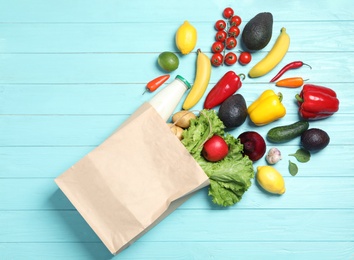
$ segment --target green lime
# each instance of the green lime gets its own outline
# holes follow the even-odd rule
[[[179,60],[177,56],[174,53],[166,51],[167,52],[162,52],[158,57],[158,63],[160,67],[164,70],[169,72],[173,71],[177,69],[179,65]]]

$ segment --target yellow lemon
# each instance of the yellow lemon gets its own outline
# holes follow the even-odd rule
[[[282,176],[274,167],[270,166],[258,166],[257,169],[257,173],[256,178],[261,187],[267,191],[271,193],[277,194],[281,194],[285,193],[285,184],[284,180]]]
[[[178,48],[181,52],[184,55],[189,53],[195,48],[197,41],[197,31],[195,27],[191,25],[188,21],[184,21],[184,22],[178,29],[176,33],[176,37],[175,37],[177,49]]]

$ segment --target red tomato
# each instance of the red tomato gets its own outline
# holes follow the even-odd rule
[[[229,151],[228,145],[222,137],[218,135],[214,135],[204,143],[202,151],[202,154],[205,159],[211,162],[214,162],[219,161],[226,157]]]
[[[220,53],[216,53],[212,55],[211,60],[212,65],[217,67],[221,65],[223,62],[223,55]]]
[[[251,60],[251,53],[247,52],[241,52],[241,53],[239,57],[239,63],[242,65],[244,65],[248,64]]]
[[[232,65],[236,63],[237,59],[237,57],[235,53],[231,52],[227,53],[225,56],[224,63],[227,65]]]
[[[231,18],[234,14],[234,10],[232,8],[228,7],[226,8],[225,8],[223,12],[223,16],[227,19]]]
[[[232,37],[228,37],[226,40],[225,44],[227,49],[232,49],[236,47],[237,45],[237,41],[235,37],[231,36]]]
[[[235,15],[236,16],[232,16],[230,20],[230,25],[233,26],[239,26],[241,24],[242,20],[239,16]]]
[[[216,41],[223,42],[224,42],[227,36],[227,34],[224,30],[220,30],[219,32],[218,30],[215,37]]]
[[[214,42],[211,49],[213,53],[219,53],[223,51],[224,49],[224,44],[221,42],[215,41],[217,42]]]
[[[226,22],[223,20],[218,20],[215,24],[215,29],[219,31],[220,30],[224,30],[226,27]]]
[[[235,26],[231,26],[228,31],[228,34],[231,36],[236,37],[240,34],[240,30],[239,27]]]

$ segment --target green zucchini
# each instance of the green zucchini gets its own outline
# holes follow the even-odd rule
[[[299,121],[289,125],[275,127],[269,130],[267,134],[267,140],[274,143],[280,143],[289,141],[299,136],[305,131],[309,128],[309,123],[306,121]]]

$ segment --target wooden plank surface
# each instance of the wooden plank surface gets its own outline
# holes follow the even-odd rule
[[[354,2],[349,0],[323,1],[236,1],[223,0],[201,1],[182,0],[173,2],[136,0],[132,1],[109,0],[105,1],[64,0],[0,1],[0,259],[273,259],[354,259],[354,115],[353,110],[354,56]],[[288,171],[288,160],[296,161],[289,155],[299,148],[299,139],[277,145],[284,157],[276,166],[285,178],[287,190],[283,196],[271,195],[263,191],[255,181],[239,203],[227,209],[220,208],[212,204],[205,188],[201,190],[168,217],[119,255],[113,257],[54,182],[55,178],[102,142],[144,102],[154,95],[149,93],[142,95],[147,81],[163,73],[158,67],[156,60],[159,53],[167,50],[176,52],[180,60],[180,66],[171,76],[170,82],[178,73],[194,83],[196,51],[184,57],[178,51],[174,43],[175,31],[184,20],[189,20],[198,30],[198,47],[211,57],[210,47],[215,33],[213,26],[226,6],[231,6],[243,20],[240,29],[258,12],[271,11],[274,18],[272,41],[262,50],[253,54],[252,65],[264,57],[275,41],[281,27],[286,27],[291,37],[291,45],[284,60],[268,75],[255,79],[246,78],[239,92],[245,97],[247,104],[253,102],[263,90],[270,88],[283,93],[287,114],[284,118],[267,126],[255,128],[249,121],[231,132],[236,138],[242,131],[255,130],[264,136],[271,127],[288,124],[298,120],[297,105],[294,98],[299,89],[279,89],[268,82],[283,65],[295,60],[301,60],[313,66],[287,72],[287,76],[301,76],[312,83],[331,87],[336,91],[341,102],[340,109],[332,118],[311,122],[311,126],[325,129],[331,137],[330,145],[322,151],[312,155],[309,163],[298,163],[299,173],[292,177]],[[224,73],[230,69],[247,74],[251,66],[213,67],[208,92]],[[203,106],[203,98],[193,109],[200,110]],[[264,158],[254,164],[255,167],[266,163]],[[268,148],[275,146],[267,141]]]

